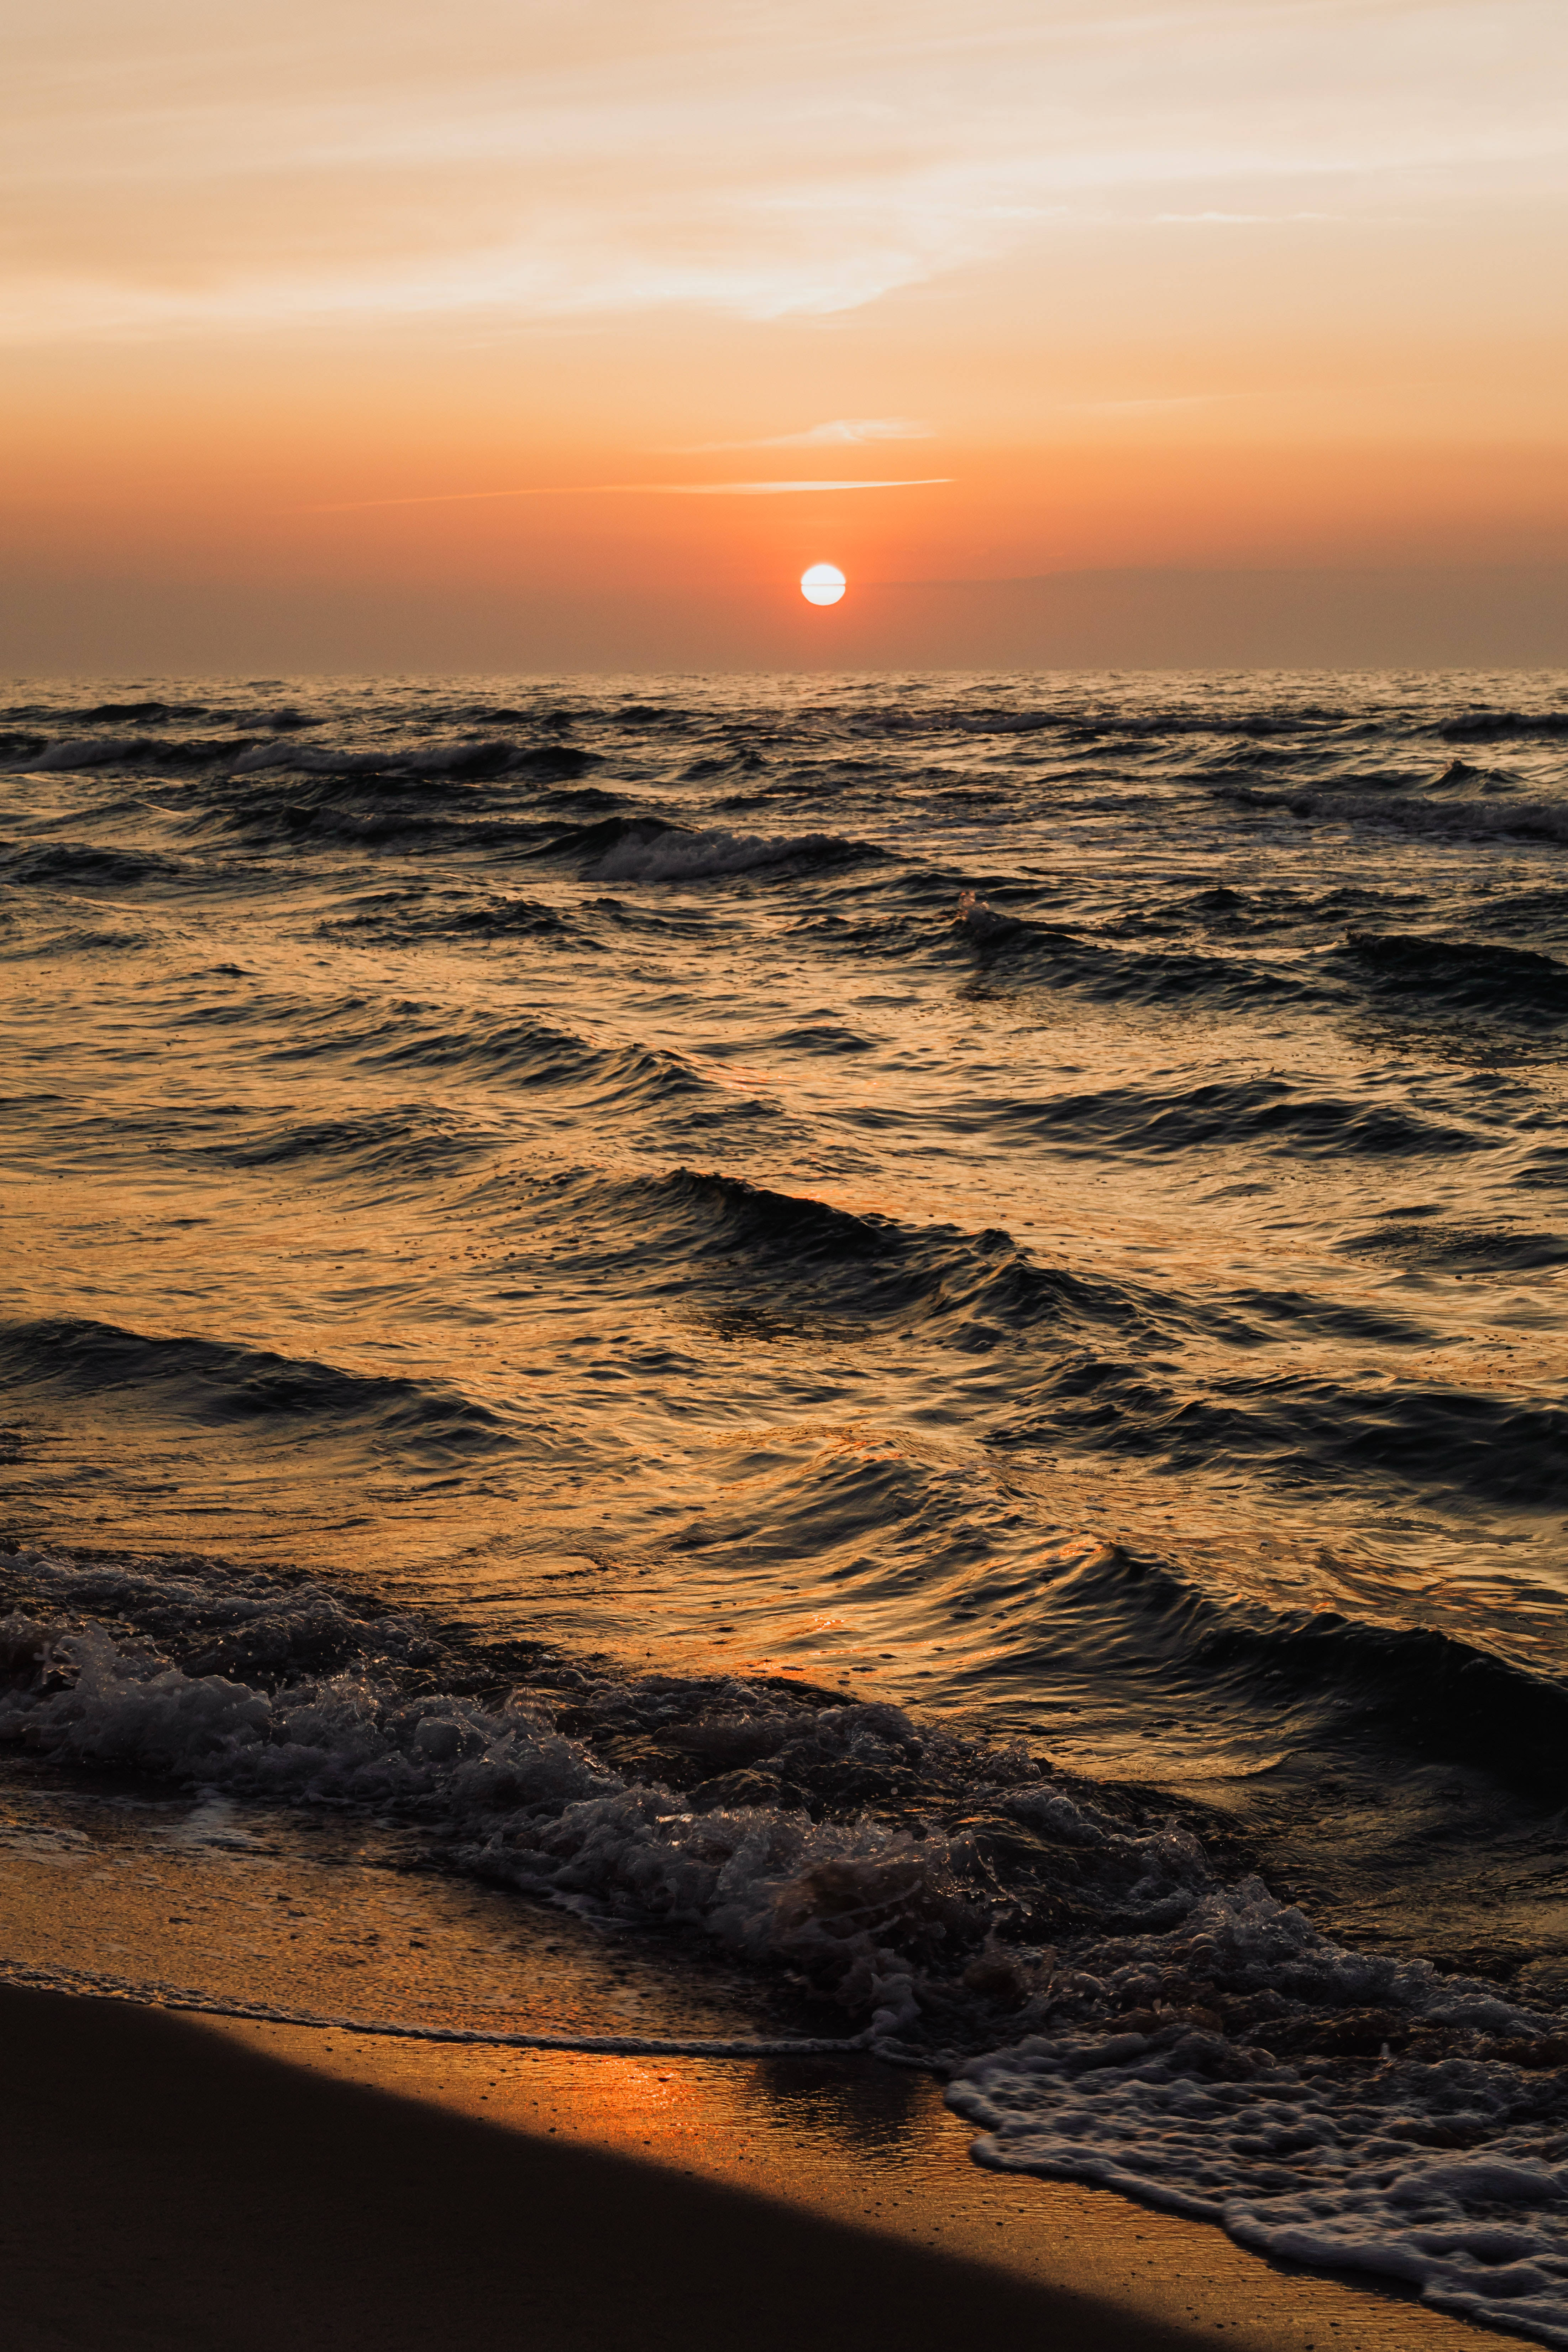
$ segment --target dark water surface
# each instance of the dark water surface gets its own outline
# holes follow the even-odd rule
[[[0,719],[8,1271],[0,1355],[7,1489],[0,1728],[37,1772],[92,1766],[319,1822],[323,1805],[491,1882],[681,1935],[846,2032],[970,2061],[952,2097],[990,2129],[989,2159],[1121,2182],[1279,2251],[1394,2270],[1451,2305],[1568,2345],[1568,2142],[1557,2006],[1568,1993],[1568,1423],[1563,1276],[1568,1264],[1568,676],[1051,677],[168,682],[14,688]]]

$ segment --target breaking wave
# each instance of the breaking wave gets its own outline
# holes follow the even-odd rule
[[[637,1678],[571,1665],[539,1644],[468,1659],[460,1689],[442,1685],[455,1661],[434,1628],[360,1611],[318,1584],[236,1576],[216,1562],[84,1561],[24,1549],[0,1569],[14,1605],[0,1623],[0,1738],[58,1760],[111,1765],[276,1802],[371,1809],[422,1826],[448,1866],[582,1909],[661,1921],[797,1981],[867,2025],[849,2042],[950,2068],[949,2104],[983,2131],[982,2162],[1111,2187],[1224,2226],[1241,2242],[1284,2258],[1384,2273],[1417,2284],[1427,2302],[1559,2343],[1568,2340],[1568,2150],[1555,2073],[1568,2059],[1562,2019],[1481,1980],[1336,1944],[1254,1876],[1227,1880],[1194,1829],[1121,1793],[1071,1781],[1040,1757],[782,1680]]]

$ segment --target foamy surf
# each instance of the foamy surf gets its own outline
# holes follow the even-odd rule
[[[327,1591],[298,1586],[225,1598],[140,1563],[116,1573],[33,1552],[11,1571],[64,1603],[77,1629],[16,1610],[0,1623],[0,1738],[55,1761],[109,1765],[250,1800],[408,1820],[449,1867],[566,1906],[681,1927],[766,1970],[784,1972],[866,2021],[844,2035],[699,2035],[438,2023],[220,1995],[163,1979],[11,1964],[0,1980],[205,2013],[374,2036],[500,2048],[732,2059],[867,2054],[952,2074],[949,2104],[984,2131],[975,2154],[994,2168],[1107,2186],[1224,2227],[1240,2242],[1287,2258],[1413,2281],[1431,2303],[1557,2343],[1568,2333],[1568,2156],[1558,2070],[1568,2054],[1560,2015],[1425,1960],[1347,1948],[1253,1877],[1232,1883],[1188,1829],[1117,1818],[1021,1749],[988,1750],[884,1706],[847,1706],[736,1681],[715,1687],[600,1678],[552,1660],[540,1687],[468,1696],[428,1687],[438,1640],[408,1620],[359,1621]],[[686,1744],[722,1763],[789,1754],[796,1775],[816,1759],[838,1777],[914,1757],[927,1784],[915,1834],[866,1811],[830,1822],[756,1804],[697,1808],[669,1787],[629,1780],[560,1726],[563,1685],[574,1717],[598,1705],[605,1724],[683,1722]],[[1051,1899],[1051,1886],[999,1874],[942,1803],[956,1774],[969,1811],[999,1804],[1068,1877],[1079,1915],[1049,1949],[1018,1937],[1017,1918]],[[228,1671],[187,1672],[148,1635],[117,1637],[79,1613],[86,1597],[162,1621],[163,1639],[227,1647]],[[338,1673],[314,1676],[292,1663],[348,1640],[363,1654]],[[984,2048],[1005,2020],[1013,2039]]]
[[[1255,1882],[1204,1899],[1167,1946],[1105,1947],[1061,1986],[1066,2022],[966,2063],[948,2091],[949,2105],[984,2130],[974,2154],[995,2169],[1110,2187],[1172,2211],[1219,2223],[1239,2243],[1279,2259],[1376,2274],[1413,2284],[1431,2305],[1559,2346],[1568,2339],[1568,2137],[1560,2070],[1568,2055],[1560,2016],[1513,2005],[1483,1982],[1439,1978],[1422,1961],[1396,1963],[1342,1949]]]

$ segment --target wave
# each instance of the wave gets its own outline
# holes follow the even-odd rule
[[[984,2030],[991,2016],[984,1983],[963,1982],[977,1956],[1005,1969],[996,1938],[1006,1925],[1016,1978],[992,1991],[1015,2011],[1041,1938],[1171,1930],[1220,1884],[1197,1811],[1178,1826],[1163,1793],[1084,1782],[1027,1749],[788,1678],[631,1675],[528,1641],[465,1649],[447,1629],[360,1603],[317,1582],[201,1559],[73,1559],[26,1550],[0,1563],[13,1613],[0,1639],[0,1733],[41,1752],[125,1765],[278,1801],[393,1807],[426,1825],[451,1858],[502,1882],[702,1927],[756,1958],[799,1964],[826,1918],[841,1943],[819,1948],[807,1971],[816,1987],[853,2008],[868,1998],[862,1963],[874,1957],[921,1973],[916,2002],[936,2037]],[[741,1929],[728,1903],[762,1896]],[[1234,1850],[1234,1835],[1215,1820],[1215,1852]]]
[[[1335,1245],[1340,1251],[1412,1267],[1434,1267],[1451,1272],[1521,1273],[1568,1264],[1568,1234],[1453,1223],[1428,1213],[1406,1211],[1387,1213],[1368,1231],[1339,1239]]]
[[[971,890],[963,891],[954,922],[955,933],[976,949],[986,964],[1004,964],[1010,979],[1022,966],[1044,966],[1053,987],[1069,988],[1100,1002],[1177,1003],[1197,996],[1248,1003],[1262,999],[1326,1000],[1331,993],[1321,982],[1239,957],[1176,950],[1135,950],[999,912]]]
[[[39,771],[82,769],[113,763],[122,763],[141,757],[150,747],[146,739],[88,738],[70,738],[47,742],[44,747],[27,758],[27,766]]]
[[[1568,894],[1559,882],[1554,887],[1548,878],[1538,887],[1510,887],[1504,882],[1488,888],[1482,908],[1478,909],[1477,919],[1489,933],[1522,932],[1557,946],[1568,946]]]
[[[289,1168],[305,1164],[330,1171],[343,1170],[393,1180],[410,1187],[423,1185],[477,1156],[493,1152],[501,1138],[498,1132],[416,1103],[357,1117],[285,1122],[219,1142],[196,1147],[193,1156],[237,1168]]]
[[[1435,1625],[1385,1622],[1328,1607],[1289,1607],[1189,1571],[1161,1554],[1107,1542],[1054,1565],[1025,1633],[1034,1660],[1073,1677],[1086,1667],[1102,1685],[1138,1691],[1141,1708],[1170,1707],[1142,1723],[1157,1757],[1159,1730],[1194,1709],[1247,1727],[1266,1744],[1266,1771],[1229,1822],[1258,1822],[1270,1850],[1294,1864],[1302,1855],[1292,1820],[1274,1811],[1266,1780],[1289,1757],[1373,1776],[1384,1811],[1397,1821],[1414,1772],[1418,1798],[1422,1769],[1468,1767],[1502,1800],[1487,1799],[1486,1819],[1534,1822],[1555,1854],[1558,1818],[1568,1787],[1568,1685],[1531,1664]],[[1531,1948],[1505,1940],[1490,1958],[1506,1970],[1520,1964]]]
[[[1271,1076],[1194,1085],[1162,1092],[1129,1086],[1039,1099],[993,1099],[973,1105],[973,1115],[1001,1129],[1027,1130],[1060,1150],[1100,1153],[1108,1149],[1158,1155],[1243,1145],[1302,1154],[1411,1158],[1495,1150],[1499,1137],[1436,1122],[1384,1102],[1364,1103],[1296,1091],[1288,1082]]]
[[[346,1060],[379,1072],[436,1075],[474,1074],[513,1092],[498,1097],[510,1118],[521,1108],[518,1097],[563,1097],[573,1109],[674,1114],[701,1104],[728,1114],[753,1116],[770,1107],[720,1084],[679,1053],[633,1041],[595,1041],[538,1019],[463,1012],[459,1007],[375,995],[342,996],[322,1000],[280,992],[216,998],[187,1013],[186,1023],[216,1029],[255,1027],[266,1039],[258,1049],[282,1065]]]
[[[356,806],[329,798],[302,796],[284,801],[270,797],[219,812],[225,830],[258,850],[279,849],[293,853],[318,842],[352,849],[441,853],[487,850],[526,855],[540,839],[541,826],[442,809],[433,812],[417,799]]]
[[[1510,798],[1500,803],[1468,799],[1432,802],[1395,796],[1382,797],[1351,790],[1327,792],[1317,789],[1293,794],[1274,794],[1228,788],[1216,795],[1239,807],[1287,812],[1297,818],[1384,824],[1407,833],[1455,840],[1519,839],[1568,844],[1568,803]]]
[[[3,952],[16,959],[54,957],[68,959],[79,955],[142,952],[159,944],[158,934],[151,930],[138,930],[122,928],[111,929],[82,925],[39,935],[35,933],[16,942],[7,941]]]
[[[1089,723],[1080,719],[1055,711],[1005,711],[977,712],[952,715],[946,723],[952,730],[966,733],[1021,734],[1059,730],[1089,731]]]
[[[26,756],[22,763],[32,772],[79,772],[110,766],[158,773],[173,767],[207,767],[221,763],[231,764],[247,751],[247,738],[198,739],[187,737],[153,738],[84,737],[47,741],[44,748]]]
[[[1070,933],[1044,934],[1019,919],[1002,913],[979,898],[972,888],[963,892],[954,921],[957,929],[978,948],[993,951],[1033,935],[1045,946],[1060,940],[1081,952],[1079,941]]]
[[[244,732],[214,737],[174,735],[10,736],[2,747],[15,763],[35,772],[76,772],[110,766],[155,774],[172,768],[216,768],[235,778],[278,771],[339,779],[407,778],[457,782],[502,778],[557,783],[578,778],[601,762],[601,754],[557,743],[526,746],[514,741],[465,739],[452,743],[393,744],[362,751],[275,740],[323,723],[294,713],[275,713],[247,722],[266,726],[272,740],[258,740]]]
[[[1441,723],[1435,730],[1442,740],[1451,741],[1486,741],[1515,737],[1543,736],[1551,738],[1568,735],[1568,712],[1557,711],[1527,714],[1513,710],[1481,709],[1459,714]]]
[[[623,1676],[572,1665],[533,1643],[468,1659],[443,1653],[443,1637],[416,1620],[368,1616],[322,1586],[236,1573],[220,1563],[76,1560],[27,1550],[0,1563],[15,1607],[0,1623],[0,1738],[64,1759],[110,1763],[274,1801],[392,1810],[426,1827],[447,1860],[476,1874],[530,1892],[698,1929],[743,1958],[798,1972],[818,1991],[887,2030],[984,2022],[994,2004],[961,1977],[979,1956],[994,1969],[1003,2008],[1017,2011],[1033,1953],[994,1954],[995,1914],[1037,1876],[1037,1906],[1062,1920],[1162,1924],[1184,1914],[1210,1875],[1197,1843],[1112,1794],[1096,1799],[1026,1753],[784,1680]],[[1009,1898],[997,1875],[1002,1839],[1017,1884]],[[994,1838],[974,1809],[1000,1806]]]
[[[332,845],[421,853],[517,856],[547,855],[565,821],[626,806],[622,796],[590,784],[542,784],[532,779],[527,795],[520,794],[516,772],[463,774],[374,768],[350,775],[330,767],[282,780],[220,777],[186,800],[188,830],[233,836],[264,848],[299,849],[302,835]]]
[[[1129,1289],[1059,1267],[1037,1265],[1004,1231],[967,1232],[950,1225],[908,1226],[877,1213],[858,1213],[711,1171],[679,1167],[659,1177],[626,1181],[573,1175],[542,1181],[531,1195],[529,1219],[590,1230],[592,1264],[622,1284],[657,1283],[661,1296],[682,1290],[707,1297],[731,1323],[736,1313],[809,1318],[846,1337],[858,1326],[897,1329],[974,1352],[1045,1325],[1139,1327],[1149,1310]]]
[[[104,848],[89,844],[64,842],[37,845],[14,842],[0,843],[0,868],[12,885],[42,888],[84,889],[133,887],[145,883],[196,878],[196,871],[187,862],[154,852]]]
[[[715,1091],[710,1082],[679,1054],[636,1043],[600,1045],[537,1020],[475,1016],[451,1026],[426,1024],[405,1016],[390,1036],[385,1027],[363,1024],[354,1031],[325,1035],[307,1049],[312,1053],[351,1050],[366,1065],[386,1070],[479,1070],[530,1091],[571,1090],[584,1104],[650,1107]],[[275,1050],[285,1060],[303,1050],[284,1044]]]
[[[485,1453],[512,1442],[498,1415],[443,1383],[352,1372],[328,1363],[190,1336],[154,1337],[91,1319],[61,1317],[0,1323],[0,1389],[16,1398],[52,1395],[115,1400],[138,1413],[161,1413],[205,1424],[287,1425],[297,1439],[368,1432],[408,1457],[442,1461]]]
[[[1376,1731],[1388,1745],[1452,1762],[1464,1762],[1531,1791],[1555,1810],[1568,1788],[1568,1688],[1434,1627],[1378,1625],[1322,1610],[1249,1623],[1237,1614],[1214,1615],[1194,1643],[1194,1662],[1203,1677],[1241,1675],[1249,1685],[1323,1696],[1342,1728],[1350,1723]]]
[[[1347,933],[1346,949],[1357,961],[1373,971],[1380,982],[1439,996],[1453,1009],[1552,1016],[1568,1015],[1568,963],[1542,953],[1494,942],[1447,939],[1427,934],[1379,932],[1355,929]]]
[[[343,779],[379,777],[466,781],[511,776],[548,782],[570,781],[602,763],[598,753],[554,742],[527,747],[509,740],[467,739],[448,743],[402,744],[360,751],[282,743],[252,746],[234,763],[236,776],[279,769]]]
[[[784,866],[817,869],[881,856],[872,845],[831,834],[770,836],[691,829],[655,817],[615,817],[558,835],[542,854],[575,857],[584,878],[605,882],[648,882],[717,877]]]
[[[1189,1475],[1246,1466],[1249,1478],[1296,1488],[1326,1482],[1364,1488],[1367,1483],[1470,1499],[1489,1508],[1543,1514],[1568,1505],[1568,1410],[1554,1403],[1516,1402],[1505,1393],[1396,1378],[1359,1391],[1348,1381],[1294,1374],[1221,1374],[1194,1393],[1191,1380],[1177,1384],[1142,1363],[1084,1351],[1062,1360],[987,1435],[988,1444],[1008,1448],[1031,1446],[1158,1459],[1171,1471]],[[1409,1345],[1432,1337],[1412,1324],[1400,1335]]]
[[[68,715],[81,721],[122,721],[138,719],[159,720],[196,718],[208,715],[210,707],[205,703],[171,701],[150,698],[138,700],[102,703],[76,709]]]
[[[481,944],[523,938],[597,952],[601,944],[581,926],[544,902],[516,896],[494,896],[477,901],[470,898],[454,905],[445,895],[431,904],[422,894],[391,890],[362,904],[359,912],[331,916],[320,926],[322,935],[366,938],[391,944],[423,944],[434,940],[472,940]]]
[[[378,853],[426,864],[450,856],[480,861],[486,866],[539,856],[541,844],[548,841],[559,820],[505,814],[477,800],[454,806],[447,798],[434,809],[423,797],[423,782],[391,798],[382,796],[386,779],[378,777],[376,796],[359,803],[304,793],[285,800],[271,796],[213,812],[222,830],[258,854],[282,853],[290,859],[319,845],[329,851]]]
[[[1257,740],[1327,729],[1340,737],[1381,731],[1375,727],[1369,729],[1348,710],[1313,704],[1274,710],[1238,710],[1232,709],[1097,709],[1084,706],[1051,709],[970,708],[947,713],[903,714],[902,725],[922,730],[934,728],[960,733],[1009,735],[1058,731],[1070,741],[1112,737],[1129,740],[1165,737],[1218,736]]]

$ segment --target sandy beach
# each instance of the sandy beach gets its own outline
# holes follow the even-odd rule
[[[1373,2287],[1283,2271],[1247,2256],[1215,2231],[1075,2187],[986,2176],[968,2159],[968,2137],[928,2080],[871,2064],[793,2061],[763,2064],[504,2053],[171,2014],[125,2004],[7,1988],[0,1993],[0,2238],[9,2352],[163,2352],[163,2347],[426,2347],[507,2344],[565,2352],[621,2343],[642,2347],[947,2347],[958,2339],[1100,2352],[1226,2344],[1258,2352],[1455,2352],[1479,2332]]]

